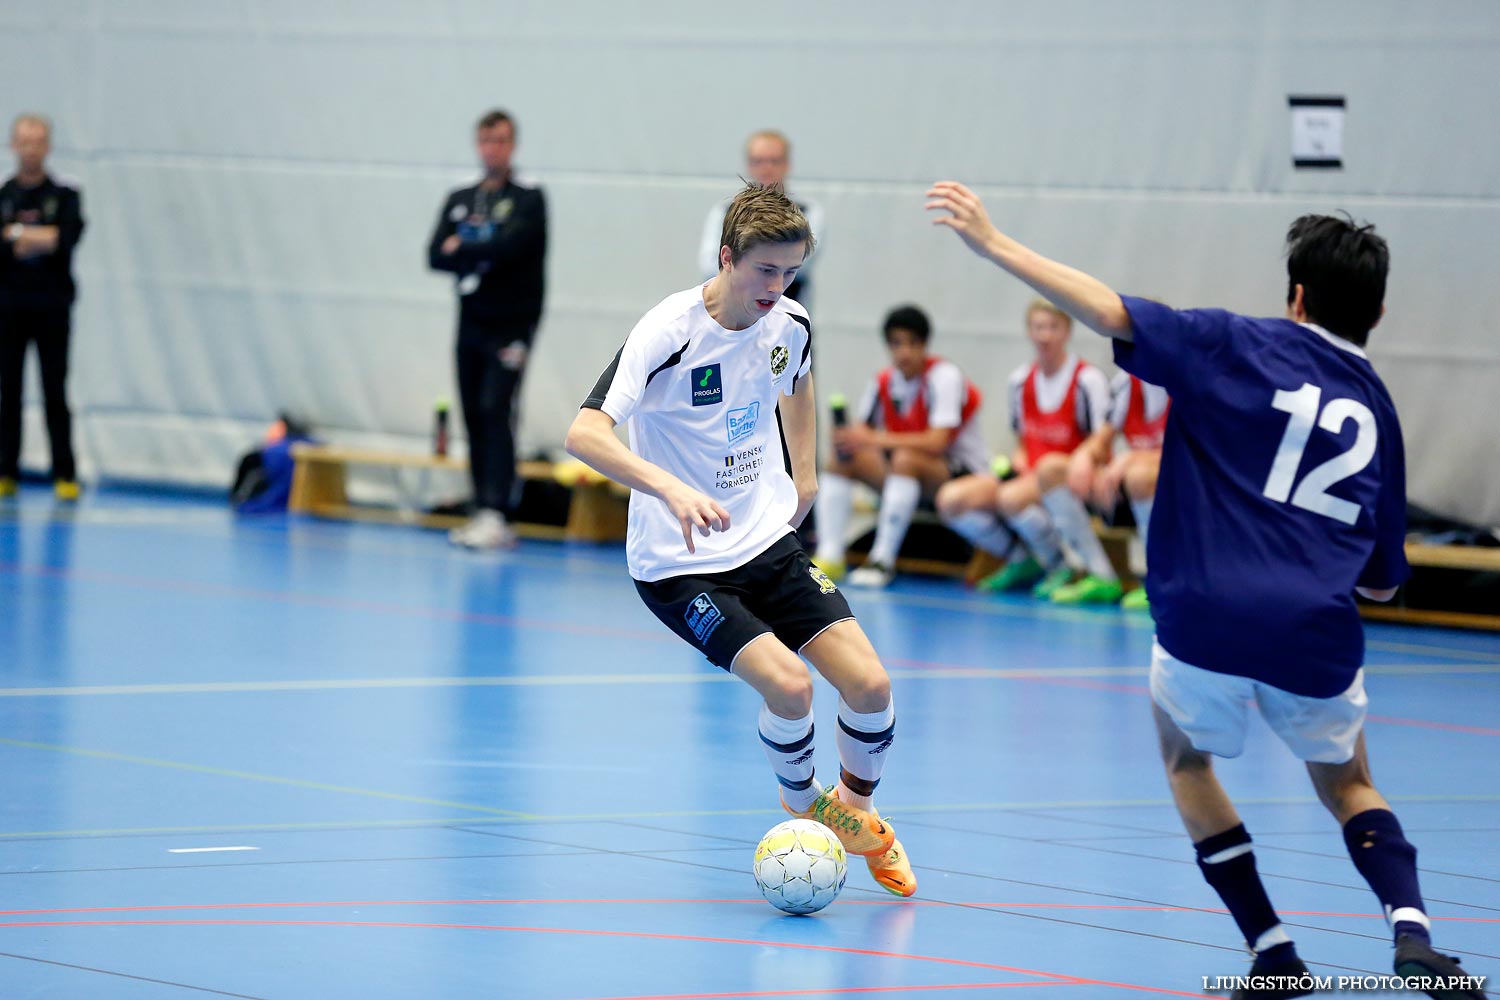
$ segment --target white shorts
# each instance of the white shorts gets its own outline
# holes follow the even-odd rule
[[[1199,751],[1232,758],[1242,753],[1248,724],[1249,704],[1253,699],[1269,726],[1300,760],[1341,765],[1352,759],[1368,706],[1361,669],[1344,693],[1330,698],[1303,697],[1246,677],[1209,671],[1178,660],[1154,640],[1149,688],[1154,702],[1171,718]]]

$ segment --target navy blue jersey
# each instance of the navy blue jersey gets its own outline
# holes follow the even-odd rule
[[[1147,300],[1123,297],[1133,328],[1134,343],[1115,341],[1115,360],[1126,371],[1166,389],[1172,400],[1148,541],[1148,589],[1159,642],[1173,657],[1203,668],[1252,678],[1296,694],[1329,698],[1347,689],[1363,662],[1364,638],[1353,592],[1356,585],[1380,589],[1398,586],[1406,579],[1404,450],[1397,414],[1387,391],[1361,349],[1322,330],[1286,319],[1249,318],[1221,310],[1176,310]]]

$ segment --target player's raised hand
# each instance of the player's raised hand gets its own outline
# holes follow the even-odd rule
[[[973,251],[983,256],[989,256],[989,244],[998,231],[990,220],[981,200],[963,184],[951,181],[939,181],[927,191],[925,209],[929,211],[950,213],[932,219],[933,224],[946,226],[954,230]]]
[[[695,531],[707,538],[712,531],[724,531],[730,528],[730,515],[724,508],[708,497],[684,485],[663,497],[682,528],[685,545],[690,553],[696,552],[693,536]]]

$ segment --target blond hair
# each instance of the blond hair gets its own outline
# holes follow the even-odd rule
[[[730,248],[732,262],[738,262],[752,247],[767,243],[782,244],[800,242],[804,244],[804,260],[812,253],[815,243],[810,225],[800,208],[786,194],[781,185],[760,185],[750,181],[731,201],[726,211],[721,232],[720,246]]]
[[[1052,302],[1039,296],[1031,300],[1025,312],[1025,317],[1028,322],[1034,312],[1040,311],[1049,313],[1061,319],[1070,330],[1072,325],[1072,317]]]

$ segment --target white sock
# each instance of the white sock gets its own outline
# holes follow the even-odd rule
[[[1129,505],[1136,523],[1137,531],[1143,546],[1146,544],[1148,528],[1154,501],[1154,496],[1139,500],[1135,499],[1129,499]]]
[[[971,543],[975,547],[998,557],[1005,557],[1016,541],[1015,536],[995,514],[982,510],[970,510],[945,521],[949,528]]]
[[[1116,580],[1117,576],[1098,538],[1093,531],[1088,514],[1081,502],[1066,485],[1053,488],[1041,497],[1043,504],[1066,541],[1083,561],[1089,574],[1105,580]]]
[[[782,788],[782,796],[787,806],[797,812],[807,811],[822,791],[814,778],[813,749],[814,724],[812,712],[800,719],[785,719],[776,715],[763,703],[759,717],[759,734],[772,768]]]
[[[851,790],[841,781],[839,787],[839,800],[861,809],[870,810],[874,786],[878,784],[884,767],[886,752],[892,743],[894,732],[894,714],[893,699],[884,709],[871,713],[857,713],[840,697],[838,716],[837,742],[842,769],[854,777],[869,783],[872,795],[860,795]]]
[[[921,496],[921,484],[916,478],[903,475],[891,474],[886,477],[882,490],[879,517],[876,534],[869,556],[871,562],[893,568],[902,543],[910,525]]]
[[[822,561],[840,562],[845,559],[849,519],[852,511],[853,483],[849,478],[833,473],[824,472],[819,476],[819,491],[815,504],[817,535],[816,558]]]
[[[1055,527],[1046,510],[1038,505],[1031,505],[1009,520],[1010,525],[1025,543],[1030,552],[1042,566],[1050,570],[1061,564],[1062,557]]]

